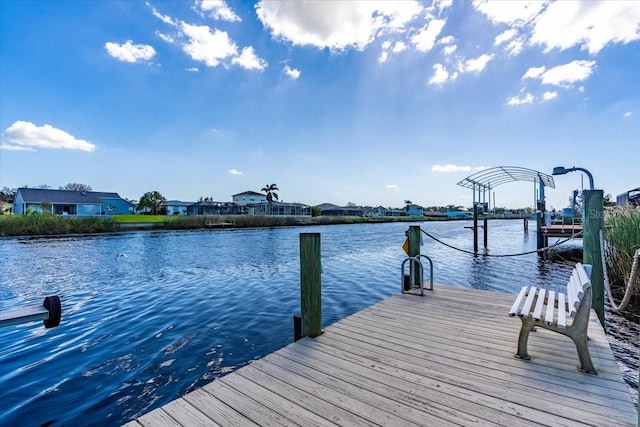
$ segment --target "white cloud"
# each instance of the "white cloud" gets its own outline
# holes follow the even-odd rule
[[[579,2],[571,1],[557,1],[548,5],[535,22],[531,38],[532,44],[540,44],[545,46],[545,51],[556,49],[564,50],[577,45],[591,54],[596,54],[609,43],[627,43],[640,39],[640,1],[592,1]]]
[[[594,56],[609,43],[627,43],[640,39],[640,1],[618,1],[600,0],[578,1],[497,1],[475,0],[473,4],[475,8],[484,14],[495,24],[507,24],[511,27],[496,37],[494,44],[498,45],[512,39],[521,31],[527,31],[528,41],[521,37],[521,42],[513,45],[508,50],[512,55],[517,54],[525,43],[543,45],[545,53],[555,49],[565,50],[575,46],[579,46]]]
[[[449,35],[443,37],[438,40],[438,44],[450,44],[455,42],[455,37],[451,35]]]
[[[383,63],[387,61],[388,57],[388,52],[387,50],[383,50],[380,54],[378,58],[378,62],[381,63]]]
[[[524,44],[524,42],[522,38],[518,38],[509,42],[505,48],[505,49],[509,55],[514,56],[518,54],[522,51]]]
[[[494,45],[498,46],[513,39],[517,34],[517,31],[514,29],[508,29],[496,37],[494,41]]]
[[[427,83],[435,85],[440,85],[450,80],[455,80],[459,74],[456,72],[450,74],[447,70],[445,66],[441,64],[433,64],[434,73]]]
[[[241,18],[227,5],[225,1],[221,0],[196,0],[195,9],[200,11],[204,13],[208,13],[210,17],[217,20],[221,20],[231,22],[240,22]]]
[[[629,111],[624,113],[624,117],[629,117],[633,114]]]
[[[411,43],[413,43],[416,49],[421,52],[427,52],[431,50],[435,44],[437,38],[440,33],[446,24],[446,20],[435,19],[432,20],[415,34],[415,35],[411,37]]]
[[[441,165],[437,164],[432,166],[431,171],[432,172],[442,173],[461,172],[469,171],[473,170],[478,171],[488,169],[488,167],[484,166],[470,167],[472,166],[462,166],[453,164],[449,164]]]
[[[37,151],[30,147],[25,147],[18,145],[14,145],[6,144],[2,143],[1,145],[0,143],[0,150],[15,151],[30,151],[32,152]]]
[[[244,173],[234,168],[229,170],[228,169],[228,173],[232,175],[241,175]]]
[[[211,67],[216,67],[224,60],[237,55],[237,47],[226,32],[216,29],[212,32],[208,26],[202,26],[192,25],[182,22],[180,27],[189,40],[184,44],[183,49],[192,59],[202,62]]]
[[[124,44],[120,44],[112,42],[106,42],[104,46],[110,56],[121,61],[132,63],[147,61],[151,59],[155,56],[156,52],[152,46],[141,44],[133,44],[132,40],[127,40]]]
[[[546,2],[540,1],[496,1],[474,0],[473,4],[479,11],[483,13],[494,23],[504,23],[516,26],[522,26],[527,23],[532,21],[543,9],[546,5]]]
[[[398,188],[398,185],[394,184],[387,184],[385,187],[389,189],[393,189]]]
[[[281,2],[261,1],[255,6],[258,17],[264,26],[269,29],[274,37],[288,41],[295,45],[307,45],[334,50],[341,50],[351,47],[362,50],[378,36],[385,33],[401,31],[407,23],[420,14],[424,8],[416,1],[388,1],[384,2],[346,1],[319,2],[285,1]]]
[[[381,48],[384,50],[388,50],[391,47],[392,43],[390,40],[386,40],[381,44]]]
[[[184,70],[191,72],[199,72],[199,69],[196,67],[189,67],[191,68],[187,68]]]
[[[20,121],[16,121],[10,127],[5,130],[4,134],[11,142],[27,149],[34,147],[43,148],[64,149],[79,150],[91,152],[95,150],[96,146],[84,140],[76,138],[70,134],[62,130],[53,127],[47,124],[39,127],[30,122]]]
[[[457,49],[457,45],[448,45],[443,48],[443,54],[446,56],[448,56],[454,53]]]
[[[255,52],[253,47],[249,46],[244,48],[239,56],[232,58],[232,64],[240,65],[242,67],[246,69],[253,70],[258,70],[262,71],[266,68],[268,64],[265,60],[258,57]]]
[[[285,65],[284,70],[283,68],[284,73],[288,76],[293,80],[295,80],[299,78],[301,74],[301,73],[298,69],[292,68],[288,65]]]
[[[542,97],[542,100],[545,101],[551,100],[557,97],[557,92],[553,91],[547,91],[546,93],[545,91]]]
[[[540,75],[541,83],[546,84],[560,86],[569,87],[574,83],[587,80],[592,73],[596,63],[595,61],[576,60],[569,63],[551,68]]]
[[[405,43],[401,41],[399,41],[395,43],[392,50],[393,53],[399,53],[405,50],[407,47]]]
[[[176,31],[176,35],[168,35],[156,32],[159,37],[169,43],[180,43],[184,52],[188,54],[193,60],[201,62],[210,67],[237,65],[249,70],[264,70],[268,64],[265,60],[257,56],[252,46],[244,47],[239,55],[237,45],[229,36],[227,32],[204,25],[194,25],[163,15],[147,3],[151,8],[152,14],[163,22],[173,27]],[[203,0],[196,3],[196,9],[218,15],[216,19],[235,20],[228,12],[233,13],[224,2]],[[196,69],[191,67],[191,71]]]
[[[534,97],[531,93],[527,93],[520,96],[521,97],[516,96],[512,97],[507,100],[507,105],[515,106],[520,105],[529,104],[533,103],[534,99]]]
[[[536,79],[540,77],[546,70],[546,66],[542,66],[540,67],[532,67],[528,69],[525,73],[522,78],[523,80],[528,79]]]
[[[460,71],[469,72],[479,72],[484,71],[489,61],[493,60],[494,54],[484,54],[479,57],[474,59],[470,59],[464,62],[461,67]]]

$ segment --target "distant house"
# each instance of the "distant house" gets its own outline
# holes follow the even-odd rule
[[[342,207],[329,203],[324,203],[317,206],[321,211],[321,215],[326,216],[366,216],[366,211],[364,208],[356,206],[350,206]]]
[[[248,209],[244,206],[239,204],[228,202],[200,201],[187,206],[187,215],[236,215],[245,214]]]
[[[195,202],[186,202],[175,200],[171,200],[163,203],[162,206],[166,208],[166,215],[188,215],[188,206],[193,205]]]
[[[616,201],[617,206],[640,206],[640,187],[638,187],[621,194],[617,196]]]
[[[232,195],[232,199],[233,203],[240,205],[246,205],[252,203],[263,203],[267,202],[266,198],[266,194],[264,194],[252,191],[247,191]]]
[[[420,217],[424,216],[424,208],[421,206],[415,204],[411,204],[407,209],[407,212],[409,216],[416,217]]]
[[[275,201],[270,204],[266,202],[260,203],[254,203],[246,205],[249,215],[266,216],[311,216],[311,207],[300,203],[288,203]]]
[[[14,199],[13,210],[15,214],[24,214],[48,212],[57,215],[87,216],[125,214],[132,214],[135,210],[134,204],[122,198],[116,193],[109,192],[79,191],[45,189],[25,188],[19,188]]]

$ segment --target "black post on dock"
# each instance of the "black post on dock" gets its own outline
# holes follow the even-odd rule
[[[322,333],[321,328],[321,244],[320,233],[300,233],[300,267],[301,289],[301,316],[300,339],[307,336],[314,338]]]
[[[592,265],[591,280],[592,291],[593,293],[592,306],[595,310],[601,323],[604,327],[604,272],[601,259],[601,251],[599,235],[600,230],[604,230],[604,215],[603,190],[591,190],[589,191],[584,191],[584,197],[585,217],[583,227],[583,263]]]
[[[477,204],[474,204],[473,209],[473,232],[474,252],[474,256],[477,257],[478,253],[478,208]]]
[[[421,233],[420,226],[410,226],[409,229],[408,239],[409,243],[408,248],[408,255],[411,257],[416,257],[420,255],[420,247]],[[410,260],[410,277],[414,277],[414,283],[411,284],[412,287],[421,287],[421,275],[417,268],[417,264]]]
[[[488,218],[486,217],[484,217],[483,221],[484,241],[484,248],[485,250],[488,249]]]
[[[528,232],[528,217],[524,217],[524,225],[523,223],[524,229],[524,233],[527,234]]]

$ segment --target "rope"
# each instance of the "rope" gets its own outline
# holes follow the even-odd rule
[[[625,294],[619,306],[615,302],[612,295],[606,264],[605,251],[605,243],[602,229],[599,229],[599,234],[601,251],[601,259],[604,275],[604,283],[608,299],[612,308],[616,312],[621,312],[628,304],[632,295],[634,287],[633,285],[635,281],[640,273],[640,268],[638,264],[640,264],[640,249],[637,249],[635,253],[629,279],[626,285]]]
[[[526,255],[534,253],[543,252],[555,247],[568,241],[573,239],[582,234],[582,231],[581,231],[563,240],[560,240],[553,244],[546,247],[531,251],[512,254],[489,254],[485,253],[484,256],[497,257],[510,257]],[[476,255],[474,252],[456,247],[449,244],[441,240],[430,234],[426,230],[420,229],[422,233],[439,243],[450,248],[467,254]]]

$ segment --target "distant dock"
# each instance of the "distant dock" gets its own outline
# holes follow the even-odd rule
[[[598,318],[592,309],[589,329],[589,349],[599,375],[588,375],[577,371],[578,357],[573,343],[564,336],[544,330],[532,333],[529,342],[530,362],[514,358],[521,321],[507,315],[516,296],[477,290],[437,286],[423,297],[403,294],[395,295],[330,326],[317,338],[304,338],[126,424],[126,426],[251,425],[334,425],[445,426],[449,425],[572,426],[636,426],[638,416]]]
[[[583,229],[582,225],[569,225],[553,224],[548,226],[542,226],[543,247],[547,247],[549,238],[570,238],[576,235],[580,235],[576,238],[582,238]]]

